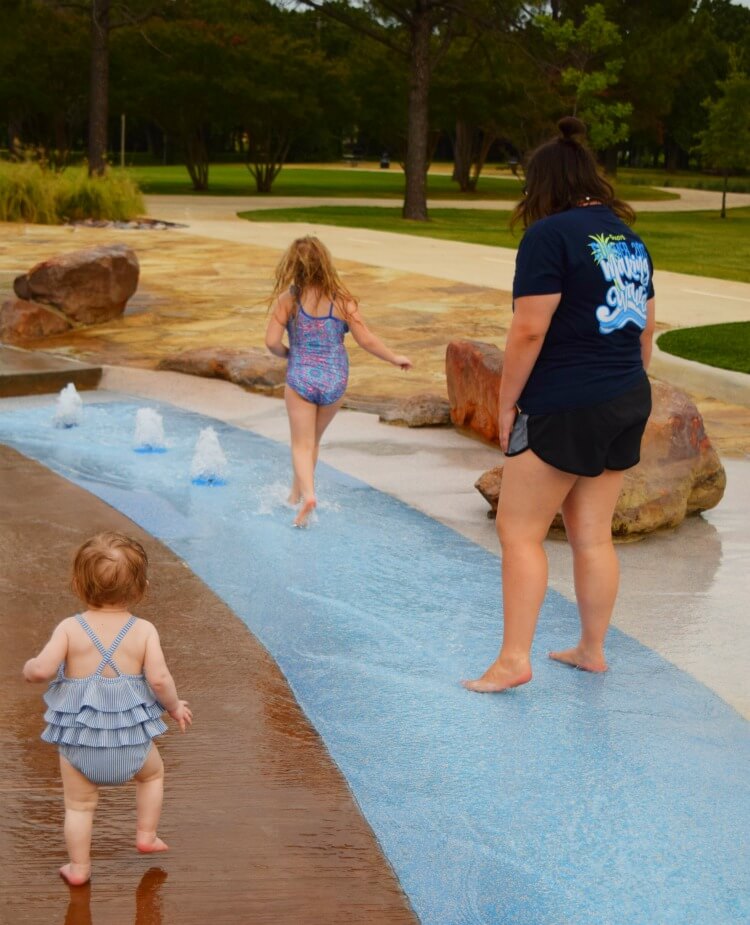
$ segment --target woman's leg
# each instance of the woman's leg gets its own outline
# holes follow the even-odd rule
[[[612,540],[611,531],[612,516],[621,490],[624,472],[606,471],[596,478],[579,478],[563,503],[562,511],[569,543],[573,552],[575,588],[581,623],[581,636],[577,646],[571,649],[550,653],[551,658],[588,671],[601,672],[608,668],[604,655],[604,642],[611,619],[619,583],[619,564]]]
[[[64,795],[65,811],[64,834],[70,862],[60,868],[60,874],[70,885],[81,885],[89,880],[91,872],[90,852],[94,813],[98,802],[98,787],[77,770],[67,759],[60,755],[60,764]]]
[[[314,492],[314,477],[316,434],[316,426],[318,406],[307,401],[287,385],[285,391],[285,400],[290,424],[292,460],[295,480],[294,485],[301,494],[303,505],[294,522],[298,526],[304,526],[316,503]]]
[[[150,853],[168,850],[168,846],[156,835],[162,807],[163,797],[164,769],[162,760],[156,745],[152,743],[145,762],[139,772],[135,775],[136,789],[136,811],[137,815],[136,828],[136,847],[140,853]]]
[[[496,523],[502,549],[503,603],[503,638],[500,654],[479,679],[463,682],[468,689],[480,692],[497,692],[528,682],[531,678],[530,652],[539,611],[546,592],[548,571],[546,554],[542,545],[551,523],[578,477],[558,470],[543,462],[531,449],[505,461]]]

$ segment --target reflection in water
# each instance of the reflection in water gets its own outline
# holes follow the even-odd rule
[[[158,867],[152,867],[143,874],[135,893],[135,912],[134,925],[162,925],[162,905],[160,891],[161,886],[168,876],[165,870]],[[63,925],[94,925],[90,907],[92,887],[90,882],[83,886],[69,887],[70,899]]]

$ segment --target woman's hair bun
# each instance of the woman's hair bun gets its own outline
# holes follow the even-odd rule
[[[573,116],[567,116],[560,119],[557,124],[560,132],[564,140],[572,139],[578,136],[585,137],[586,133],[586,128],[583,122],[579,119]]]

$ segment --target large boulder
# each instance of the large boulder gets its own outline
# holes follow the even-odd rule
[[[70,329],[71,325],[61,314],[50,307],[33,301],[15,298],[6,300],[0,308],[0,342],[18,345],[34,339],[63,332]]]
[[[499,438],[498,423],[498,397],[502,372],[503,352],[493,345],[476,341],[454,341],[449,343],[446,352],[446,376],[451,420],[455,426],[472,430],[488,441],[497,443]]]
[[[128,300],[136,292],[139,276],[139,264],[135,253],[125,245],[119,244],[90,248],[51,258],[36,265],[27,273],[14,280],[14,291],[20,299],[31,300],[55,306],[74,322],[88,324],[105,322],[122,314]]]
[[[283,391],[286,373],[286,362],[257,348],[236,349],[221,347],[207,347],[187,350],[164,358],[158,363],[158,368],[212,378],[225,379],[253,391],[272,394]]]
[[[705,431],[702,418],[695,404],[687,393],[661,381],[652,380],[653,409],[643,439],[640,464],[625,473],[624,485],[613,519],[613,535],[621,537],[642,535],[657,529],[676,526],[688,515],[712,508],[722,499],[726,483],[725,471]],[[447,366],[452,419],[458,426],[465,426],[492,442],[497,443],[497,398],[502,370],[502,353],[497,348],[473,342],[460,342],[449,344]],[[502,464],[483,474],[476,483],[477,488],[490,504],[491,512],[496,511],[502,475]],[[477,387],[472,389],[471,374],[477,370]],[[559,515],[552,527],[563,527]]]

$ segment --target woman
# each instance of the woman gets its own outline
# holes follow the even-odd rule
[[[502,549],[504,625],[501,653],[479,679],[462,682],[470,691],[497,692],[527,683],[532,677],[530,653],[538,615],[547,587],[547,559],[542,545],[555,514],[561,510],[573,554],[575,588],[581,622],[581,636],[576,646],[549,655],[558,662],[591,672],[607,671],[604,644],[618,588],[619,567],[611,536],[611,521],[626,469],[638,463],[641,439],[652,404],[646,371],[652,348],[654,301],[651,260],[640,238],[628,227],[635,217],[629,206],[615,198],[611,185],[599,175],[594,157],[582,141],[586,129],[579,120],[569,116],[558,123],[560,137],[541,146],[530,157],[526,171],[526,193],[511,219],[526,228],[517,256],[513,293],[514,314],[507,340],[499,399],[500,445],[506,456],[496,524]]]

